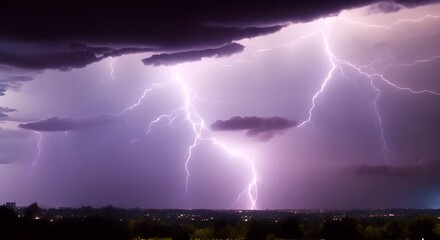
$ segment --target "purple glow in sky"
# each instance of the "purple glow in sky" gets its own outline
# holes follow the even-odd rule
[[[92,6],[86,11],[79,6],[57,12],[59,7],[32,6],[44,16],[37,17],[28,9],[11,16],[18,6],[7,6],[0,14],[0,69],[0,201],[15,201],[22,206],[36,201],[42,206],[102,206],[110,204],[121,207],[247,209],[326,208],[439,208],[440,171],[440,69],[440,5],[433,1],[385,2],[369,1],[337,2],[325,5],[289,3],[282,1],[253,3],[244,1],[237,4],[206,6],[206,2],[187,4],[166,3],[147,6],[150,15],[137,18],[139,6]],[[168,20],[161,18],[167,12]]]

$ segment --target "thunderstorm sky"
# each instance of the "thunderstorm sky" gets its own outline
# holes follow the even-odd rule
[[[6,6],[0,14],[0,202],[16,201],[19,206],[37,201],[42,206],[104,206],[166,208],[263,209],[312,208],[440,208],[440,13],[440,5],[432,1],[399,1],[395,2],[357,1],[319,5],[316,0],[306,5],[284,1],[227,3],[187,2],[167,2],[138,6],[82,6]]]

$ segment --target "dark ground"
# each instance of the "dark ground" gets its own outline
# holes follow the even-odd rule
[[[244,239],[254,240],[265,239],[316,239],[341,240],[422,239],[427,240],[434,239],[440,239],[440,210],[420,209],[359,210],[345,211],[270,210],[262,211],[228,210],[195,210],[121,209],[110,206],[98,209],[89,207],[75,208],[40,208],[36,203],[24,208],[14,208],[0,207],[0,239],[41,240],[64,239],[68,240],[109,239]]]

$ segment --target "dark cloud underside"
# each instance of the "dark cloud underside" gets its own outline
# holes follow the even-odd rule
[[[179,63],[190,62],[195,61],[199,61],[203,58],[208,57],[224,57],[229,56],[236,53],[242,52],[245,47],[237,43],[233,43],[222,47],[213,49],[208,49],[191,51],[175,53],[171,54],[164,54],[154,55],[148,58],[142,60],[145,65],[150,65],[157,66],[164,65],[166,66],[171,65],[175,65]]]
[[[40,132],[49,132],[64,131],[68,131],[79,130],[92,127],[97,127],[113,123],[117,118],[116,116],[106,115],[101,115],[92,117],[80,119],[62,118],[54,117],[39,121],[28,123],[23,124],[19,124],[19,127],[23,129],[32,130]]]
[[[250,117],[243,117],[237,116],[231,118],[227,120],[218,120],[211,125],[211,129],[215,131],[246,131],[246,136],[251,137],[257,138],[258,140],[265,141],[269,140],[276,134],[280,134],[285,130],[297,126],[297,122],[293,120],[289,120],[281,117],[275,117],[263,118],[254,116]]]
[[[20,1],[12,1],[2,4],[0,11],[0,40],[11,43],[19,43],[31,52],[38,52],[38,54],[18,53],[6,44],[0,45],[0,64],[25,69],[56,69],[67,70],[73,68],[80,68],[109,56],[119,56],[124,54],[154,51],[165,53],[170,51],[185,52],[196,49],[213,49],[239,40],[268,34],[278,31],[286,23],[306,22],[317,18],[336,14],[342,10],[367,5],[377,1],[369,0],[337,1],[326,1],[323,5],[322,1],[162,1],[128,2],[122,1],[103,4],[77,1],[71,4],[65,2],[44,4],[40,2],[21,3]],[[425,4],[432,1],[396,1],[411,6]],[[384,11],[394,11],[397,5],[383,4]],[[71,47],[75,46],[84,46],[78,50]]]

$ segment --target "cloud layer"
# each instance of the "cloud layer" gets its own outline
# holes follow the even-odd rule
[[[145,65],[149,65],[158,66],[162,65],[166,66],[173,65],[186,62],[199,61],[203,58],[208,57],[224,57],[229,56],[236,53],[242,52],[245,47],[237,43],[233,43],[220,47],[221,48],[198,50],[190,51],[174,53],[170,54],[162,54],[154,55],[148,58],[142,60]]]
[[[17,125],[23,129],[32,130],[40,132],[46,132],[67,131],[71,131],[78,130],[110,124],[116,121],[117,117],[110,115],[101,115],[92,117],[80,119],[62,118],[54,117],[39,121],[22,124]]]
[[[281,117],[275,117],[263,118],[254,116],[248,117],[235,116],[227,120],[218,120],[211,125],[211,129],[215,131],[246,131],[246,136],[250,137],[255,138],[261,141],[265,141],[269,140],[274,137],[275,134],[280,134],[287,129],[297,126],[297,122],[293,120],[289,120]]]
[[[219,2],[205,1],[178,2],[174,1],[147,2],[107,4],[87,3],[77,2],[66,8],[64,4],[58,3],[45,4],[31,3],[24,9],[21,4],[12,2],[5,3],[0,10],[0,65],[26,69],[56,69],[67,70],[73,68],[80,68],[109,56],[119,56],[124,54],[148,52],[180,52],[180,56],[196,49],[211,49],[220,47],[242,39],[251,38],[276,32],[287,23],[307,22],[317,18],[337,14],[342,10],[367,5],[378,1],[370,0],[334,1],[323,3],[319,1],[260,1],[256,2],[242,1]],[[410,7],[428,3],[433,1],[415,1],[396,1]],[[377,8],[382,11],[395,11],[397,5],[384,3]],[[210,54],[202,56],[215,56]]]

